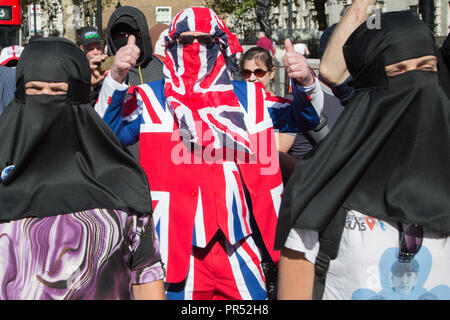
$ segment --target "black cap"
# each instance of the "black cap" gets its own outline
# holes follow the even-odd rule
[[[86,27],[88,28],[83,28],[82,31],[80,41],[80,45],[86,46],[87,45],[91,43],[100,42],[104,41],[103,40],[101,35],[96,28],[90,27]]]

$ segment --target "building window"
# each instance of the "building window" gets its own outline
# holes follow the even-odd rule
[[[171,11],[171,7],[169,6],[156,6],[156,10],[155,8],[156,14],[156,23],[170,24],[172,17]]]

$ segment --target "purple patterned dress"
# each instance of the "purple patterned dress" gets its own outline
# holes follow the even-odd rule
[[[140,216],[119,210],[95,209],[43,218],[29,218],[0,224],[0,299],[132,299],[132,284],[142,284],[162,279],[164,275],[159,250],[159,243],[156,237],[152,217],[147,215]]]

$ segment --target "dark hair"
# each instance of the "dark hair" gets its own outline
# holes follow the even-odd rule
[[[247,61],[254,60],[254,59],[262,63],[266,66],[268,71],[271,71],[273,67],[274,67],[272,58],[269,52],[265,49],[261,47],[252,47],[244,53],[239,62],[239,70],[242,71],[244,67],[244,63]]]

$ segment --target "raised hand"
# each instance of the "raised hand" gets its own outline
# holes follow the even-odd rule
[[[140,50],[135,43],[136,39],[134,35],[129,35],[127,45],[123,46],[116,53],[113,65],[111,69],[111,77],[116,81],[120,83],[124,81],[130,69],[135,66],[138,59],[140,55]]]
[[[283,59],[283,63],[287,73],[289,77],[297,80],[301,86],[311,86],[314,82],[314,78],[312,73],[308,65],[305,57],[300,53],[295,51],[293,45],[289,39],[285,39],[285,45],[286,53]]]
[[[101,71],[100,68],[100,63],[108,56],[105,54],[100,54],[102,55],[97,55],[93,57],[89,60],[91,71],[91,86],[94,86],[93,87],[103,80],[105,77],[105,72]]]

